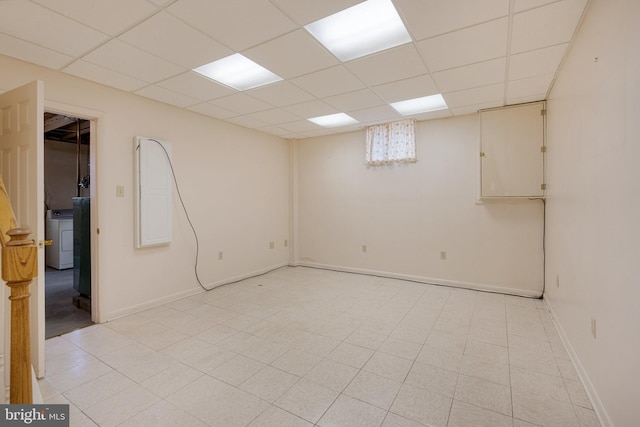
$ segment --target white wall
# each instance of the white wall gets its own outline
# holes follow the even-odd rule
[[[475,114],[461,117],[420,122],[416,124],[418,163],[392,166],[366,167],[364,156],[365,133],[359,132],[301,140],[297,142],[297,182],[298,260],[301,264],[379,273],[430,282],[534,296],[541,295],[543,275],[542,235],[543,223],[543,210],[541,201],[495,202],[477,205],[479,172],[479,117]],[[440,260],[440,251],[447,251],[447,260]],[[367,253],[362,252],[362,245],[367,245]]]
[[[179,205],[178,196],[174,198],[174,239],[171,245],[156,248],[134,249],[133,228],[133,140],[136,135],[158,138],[172,143],[172,156],[182,195],[199,235],[200,247],[199,275],[205,285],[215,284],[287,264],[289,257],[288,248],[284,248],[283,241],[289,238],[289,143],[282,139],[243,128],[10,58],[0,55],[0,91],[8,90],[36,79],[44,80],[46,107],[63,106],[71,112],[90,112],[97,117],[97,178],[92,184],[97,186],[99,258],[98,297],[100,320],[105,321],[153,304],[198,291],[193,269],[195,252],[194,239]],[[116,198],[117,185],[125,186],[125,198]],[[218,261],[218,251],[224,251],[224,261]],[[276,242],[275,249],[268,249],[271,241]]]
[[[630,426],[640,423],[640,288],[640,166],[640,25],[640,3],[636,0],[593,0],[549,97],[548,110],[548,169],[547,244],[547,288],[545,296],[571,348],[574,358],[583,374],[605,425]],[[591,336],[591,318],[596,318],[597,338]],[[556,274],[560,285],[556,287]]]

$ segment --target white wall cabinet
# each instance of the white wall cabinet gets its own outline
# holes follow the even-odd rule
[[[480,198],[540,198],[545,196],[544,172],[545,168],[545,101],[480,111],[481,133],[481,178]]]

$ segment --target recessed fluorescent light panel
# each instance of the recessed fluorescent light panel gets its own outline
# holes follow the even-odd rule
[[[435,95],[429,96],[391,103],[390,105],[403,116],[440,110],[449,108],[441,94],[437,94]]]
[[[317,39],[340,60],[347,61],[404,44],[410,42],[411,38],[395,8],[390,0],[368,0],[307,25],[304,28]]]
[[[242,91],[276,82],[282,80],[282,78],[263,67],[240,54],[237,53],[194,69],[194,71],[204,76],[236,89]]]
[[[339,113],[307,119],[310,121],[324,127],[338,127],[358,123],[358,121],[348,115],[344,113]]]

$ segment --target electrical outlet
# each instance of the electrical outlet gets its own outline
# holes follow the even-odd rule
[[[275,244],[273,241],[269,243],[269,249],[273,249],[275,248]]]
[[[365,253],[367,252],[367,247],[366,245],[362,245],[362,252]]]
[[[284,242],[284,247],[288,247],[288,240],[285,239]]]
[[[446,251],[441,251],[440,254],[440,258],[441,260],[445,260],[447,259],[447,255]]]
[[[124,193],[125,191],[124,186],[120,185],[116,186],[116,197],[124,197]]]
[[[221,250],[218,254],[218,260],[223,260],[223,253]]]
[[[596,319],[592,317],[591,320],[591,330],[592,336],[594,340],[597,338],[596,327]]]

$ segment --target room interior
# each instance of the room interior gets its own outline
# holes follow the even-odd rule
[[[493,0],[489,2],[424,2],[396,0],[392,3],[410,35],[410,42],[343,62],[312,37],[305,25],[362,2],[351,0],[323,2],[278,0],[252,2],[144,0],[122,2],[122,8],[74,1],[0,1],[0,90],[5,92],[34,80],[45,82],[45,109],[96,120],[95,228],[94,238],[99,266],[96,285],[98,331],[85,338],[100,340],[107,324],[126,331],[128,318],[143,322],[202,296],[194,270],[207,288],[246,279],[245,287],[265,272],[276,287],[289,282],[280,268],[324,269],[447,287],[451,293],[485,291],[528,297],[545,296],[534,307],[561,342],[587,395],[593,418],[574,420],[577,425],[633,425],[640,415],[633,400],[640,390],[637,291],[638,218],[638,134],[640,56],[638,52],[640,5],[631,0]],[[546,104],[545,200],[483,200],[479,195],[480,110],[545,100]],[[176,201],[173,208],[172,244],[136,249],[134,242],[134,140],[138,135],[171,142],[173,166],[190,220]],[[365,127],[404,118],[391,103],[442,93],[448,108],[415,114],[417,163],[367,168],[364,158]],[[238,90],[199,76],[193,69],[239,52],[283,79],[261,87]],[[308,119],[344,112],[359,123],[327,128]],[[47,357],[73,353],[63,341],[51,341]],[[537,425],[532,419],[518,418],[513,408],[512,425]],[[84,335],[78,330],[67,341],[79,343]],[[231,285],[215,291],[225,296]],[[189,221],[197,231],[197,248]]]

